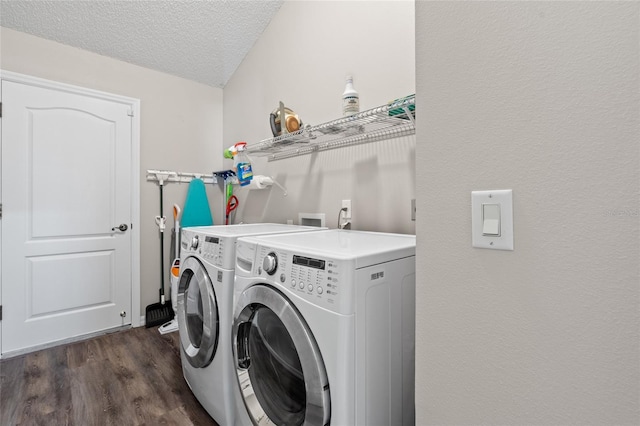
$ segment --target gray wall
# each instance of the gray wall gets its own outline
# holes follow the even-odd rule
[[[140,99],[141,103],[140,140],[140,230],[141,248],[140,259],[141,315],[144,316],[146,305],[158,302],[158,290],[160,285],[159,234],[154,218],[159,212],[159,189],[157,183],[145,181],[147,168],[188,172],[210,172],[221,167],[222,161],[218,154],[222,148],[222,90],[154,71],[5,28],[0,28],[1,42],[0,69],[10,71]],[[167,225],[169,229],[173,226],[172,206],[175,202],[182,206],[185,200],[187,184],[170,184],[165,187],[164,202],[164,214],[168,217]],[[165,238],[165,264],[167,272],[165,280],[165,294],[169,297],[169,261],[170,238]],[[222,203],[220,190],[209,187],[208,194],[210,204]],[[219,224],[221,215],[213,219]]]
[[[224,89],[224,141],[229,146],[238,141],[254,143],[270,137],[269,113],[282,101],[299,114],[305,124],[318,124],[341,117],[341,96],[345,87],[345,76],[351,73],[360,96],[361,111],[383,105],[392,100],[415,93],[415,74],[414,3],[409,1],[353,2],[321,1],[286,1]],[[353,229],[408,233],[415,233],[415,222],[411,222],[411,199],[415,197],[415,135],[375,143],[338,149],[271,162],[253,156],[253,173],[273,176],[288,189],[287,197],[276,187],[260,191],[237,188],[236,193],[241,200],[235,222],[285,222],[288,218],[298,223],[298,212],[325,213],[327,226],[336,227],[342,199],[352,199]],[[231,167],[231,160],[225,160],[226,167]]]
[[[416,73],[419,119],[416,137],[416,195],[418,200],[417,383],[417,416],[419,424],[639,424],[640,375],[639,336],[640,227],[639,34],[640,3],[634,2],[420,2],[416,3]],[[470,191],[488,189],[514,189],[515,250],[511,252],[471,248]]]

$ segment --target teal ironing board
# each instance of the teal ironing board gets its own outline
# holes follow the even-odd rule
[[[209,226],[213,225],[213,221],[205,188],[204,182],[200,179],[195,178],[190,182],[184,206],[180,225],[183,228],[194,226]]]

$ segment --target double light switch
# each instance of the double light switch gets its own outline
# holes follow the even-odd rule
[[[512,190],[496,190],[492,191],[472,191],[472,247],[506,250],[513,250],[513,221]]]

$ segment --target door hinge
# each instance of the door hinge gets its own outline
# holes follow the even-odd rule
[[[2,319],[2,305],[0,305],[0,322]]]
[[[0,203],[0,219],[2,219],[2,203]]]
[[[2,116],[2,102],[0,102],[0,119]]]
[[[127,112],[127,115],[131,117],[135,116],[134,115],[133,109],[129,109]]]

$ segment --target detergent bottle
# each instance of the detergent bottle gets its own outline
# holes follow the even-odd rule
[[[233,157],[234,161],[234,169],[239,182],[241,186],[245,186],[249,184],[253,177],[252,168],[251,164],[245,150],[246,150],[246,142],[239,142],[234,145],[236,149],[236,153]]]
[[[349,116],[354,115],[358,113],[360,108],[359,99],[359,94],[355,89],[353,83],[353,77],[349,75],[346,79],[346,85],[345,90],[342,96],[343,102],[343,116]]]

